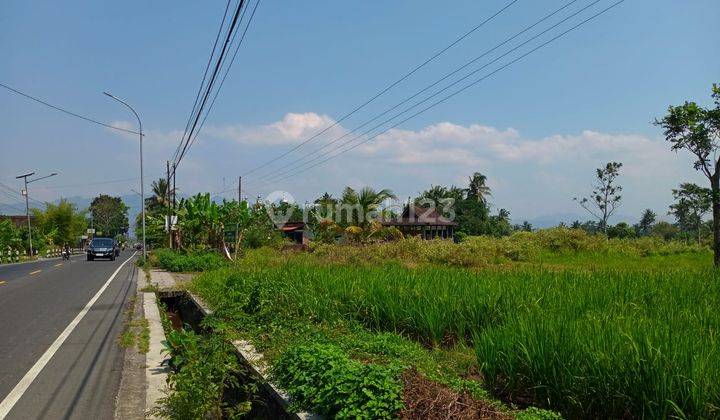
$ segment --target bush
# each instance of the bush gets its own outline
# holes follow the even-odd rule
[[[319,414],[339,418],[352,418],[361,419],[365,418],[388,419],[397,417],[396,413],[403,407],[401,396],[402,386],[398,378],[401,369],[374,364],[364,364],[350,359],[338,346],[314,343],[295,347],[282,354],[275,364],[273,374],[279,385],[286,389],[293,399],[293,403],[302,409],[307,409]]]
[[[242,373],[235,354],[233,346],[220,335],[198,336],[193,331],[170,331],[164,344],[164,352],[171,356],[168,360],[172,371],[168,377],[168,387],[170,392],[160,400],[153,413],[162,417],[173,419],[236,418],[249,411],[251,407],[250,401],[225,401],[223,398],[227,390],[236,390],[240,388],[238,376]]]
[[[149,259],[149,262],[157,261],[157,265],[166,270],[173,272],[193,272],[206,271],[222,267],[227,265],[227,260],[222,256],[216,252],[210,251],[205,251],[181,252],[168,249],[160,249],[154,251]]]

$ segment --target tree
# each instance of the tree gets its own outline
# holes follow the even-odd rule
[[[712,199],[712,193],[710,189],[701,187],[693,183],[681,183],[679,189],[672,189],[673,196],[676,202],[670,206],[669,214],[674,215],[681,231],[688,232],[695,232],[698,243],[701,243],[701,229],[704,215],[710,211]]]
[[[607,231],[608,237],[613,238],[630,238],[635,236],[635,230],[630,225],[625,222],[620,222],[614,226],[610,226]]]
[[[652,227],[651,234],[653,236],[661,237],[666,240],[670,240],[676,237],[679,232],[678,228],[672,224],[665,221],[659,221]]]
[[[653,224],[656,222],[656,214],[650,209],[646,209],[643,213],[639,222],[636,226],[636,229],[638,236],[647,236],[651,232]]]
[[[596,169],[596,175],[597,179],[590,196],[581,199],[575,198],[574,200],[579,202],[582,207],[597,219],[603,232],[607,234],[607,223],[609,219],[615,212],[620,205],[622,197],[621,195],[622,187],[616,183],[622,163],[616,162],[608,162],[605,167]]]
[[[93,227],[99,234],[109,237],[113,237],[118,234],[125,233],[129,225],[128,216],[128,208],[120,197],[113,197],[103,194],[94,198],[89,208],[91,215]]]
[[[170,191],[169,190],[167,180],[164,178],[160,178],[152,182],[151,187],[153,195],[145,199],[146,212],[161,213],[166,213],[167,209]]]
[[[486,186],[487,177],[479,172],[475,172],[470,178],[469,182],[469,186],[467,192],[467,199],[473,199],[483,204],[487,204],[487,197],[492,195],[490,187]]]
[[[338,210],[342,213],[338,216],[345,217],[345,220],[341,220],[341,224],[352,225],[363,227],[367,227],[375,214],[379,214],[381,204],[388,199],[397,198],[393,192],[389,189],[375,190],[369,187],[364,187],[358,192],[347,186],[342,194],[341,204],[345,207]],[[344,216],[342,211],[345,210]]]
[[[685,149],[695,156],[694,168],[703,173],[710,183],[713,221],[713,235],[714,263],[716,267],[720,266],[720,157],[717,153],[720,142],[720,86],[713,84],[712,89],[712,97],[714,101],[714,108],[703,108],[696,103],[687,101],[682,105],[669,107],[667,115],[659,120],[655,119],[655,125],[663,127],[666,140],[672,144],[671,150],[676,151]]]
[[[33,213],[36,219],[35,226],[43,236],[54,244],[60,246],[66,244],[73,245],[78,243],[81,235],[85,233],[88,222],[84,212],[78,212],[77,208],[71,203],[65,199],[61,199],[58,204],[47,203],[44,211],[34,209]]]

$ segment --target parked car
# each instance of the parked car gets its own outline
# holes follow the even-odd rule
[[[117,250],[114,239],[110,238],[94,238],[89,245],[87,249],[87,261],[92,261],[97,258],[107,258],[114,262],[117,255]]]

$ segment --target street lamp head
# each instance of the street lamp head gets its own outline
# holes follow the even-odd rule
[[[17,179],[23,178],[31,176],[35,174],[35,172],[31,172],[31,173],[24,174],[22,175],[16,176],[16,180]]]
[[[112,98],[115,98],[112,94],[106,91],[103,91],[103,94]]]

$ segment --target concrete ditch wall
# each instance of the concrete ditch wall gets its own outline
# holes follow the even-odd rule
[[[285,418],[294,419],[322,419],[323,417],[312,413],[302,412],[294,412],[290,410],[291,400],[286,392],[270,381],[268,373],[268,367],[262,354],[257,351],[252,344],[244,340],[237,340],[232,343],[236,350],[238,359],[262,386],[265,392],[270,399],[285,412]],[[159,351],[162,350],[162,341],[165,337],[160,318],[157,299],[155,293],[145,293],[144,297],[151,295],[151,299],[145,298],[144,302],[145,306],[152,306],[157,314],[157,324],[160,330],[153,328],[154,321],[150,319],[149,314],[154,317],[153,308],[146,309],[145,314],[150,326],[150,348],[147,361],[148,371],[148,393],[146,397],[146,403],[150,409],[163,394],[167,372],[163,373],[159,370],[155,370],[164,359],[162,354],[154,353],[153,343],[159,343]],[[178,287],[171,273],[152,269],[150,282],[159,288],[157,298],[177,298],[181,296],[186,298],[189,305],[203,317],[212,313],[211,309],[197,296]],[[151,395],[150,388],[158,389],[158,394]],[[151,364],[151,353],[154,361]],[[158,354],[160,359],[155,359]],[[162,384],[158,383],[162,379]]]

